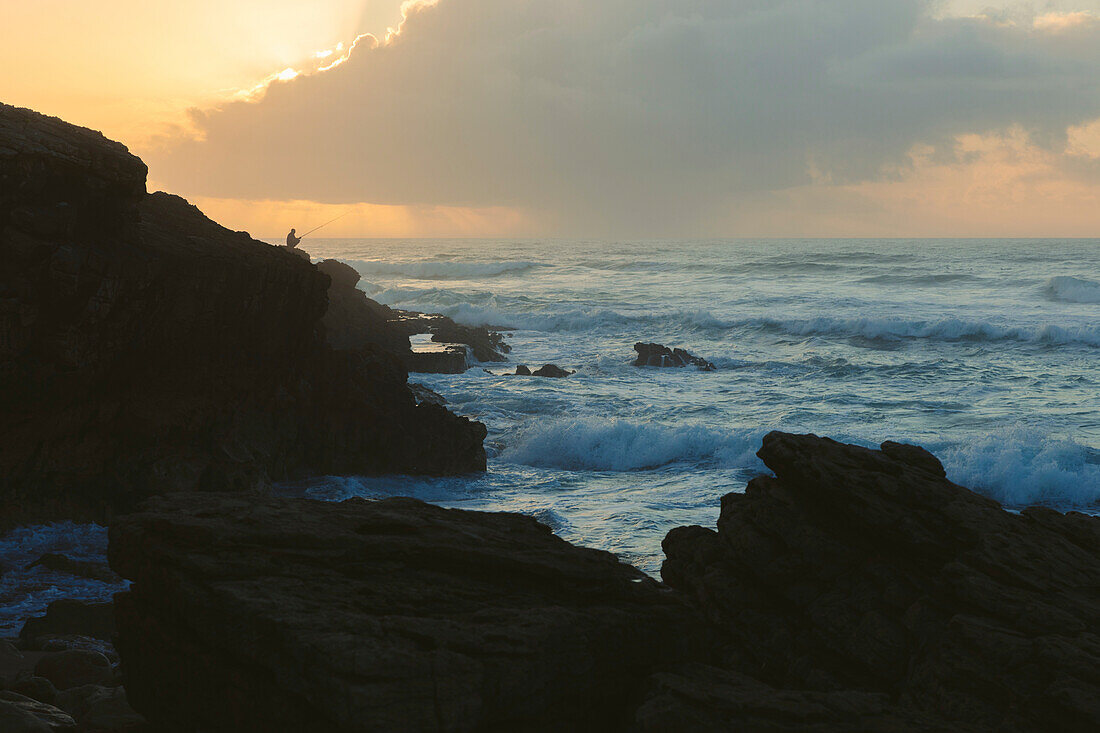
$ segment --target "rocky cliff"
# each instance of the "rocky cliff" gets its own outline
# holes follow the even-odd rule
[[[413,731],[588,730],[773,732],[1094,731],[1100,728],[1100,519],[1037,508],[1016,515],[946,479],[938,460],[920,448],[888,442],[875,451],[812,436],[768,435],[759,454],[773,473],[724,498],[717,530],[685,526],[667,535],[663,587],[601,552],[571,547],[531,518],[445,510],[407,499],[329,504],[299,500],[180,495],[155,500],[111,527],[111,567],[135,582],[116,602],[120,652],[131,704],[151,721],[190,730],[266,730],[278,719],[284,730]]]
[[[309,473],[458,472],[484,469],[483,427],[432,405],[416,406],[400,360],[372,343],[339,350],[325,344],[323,327],[329,278],[303,259],[217,225],[179,197],[145,193],[146,166],[122,146],[94,132],[28,111],[0,104],[0,383],[0,475],[4,475],[1,523],[62,517],[103,518],[145,496],[169,490],[234,490],[262,488],[271,480]]]
[[[817,437],[771,433],[758,454],[776,476],[755,478],[744,492],[724,496],[717,531],[695,526],[673,530],[663,542],[667,557],[661,573],[667,583],[691,596],[724,638],[721,665],[785,691],[789,714],[825,711],[847,700],[848,721],[876,719],[876,729],[888,729],[883,720],[915,719],[940,717],[931,729],[1010,731],[1095,731],[1100,724],[1100,519],[1035,507],[1016,514],[946,479],[939,461],[921,448],[889,442],[876,451]],[[663,689],[664,706],[686,716],[725,709],[729,717],[746,708],[744,692],[717,673],[696,669]],[[702,703],[683,691],[709,684],[711,699]]]
[[[111,566],[134,581],[130,591],[116,597],[117,636],[130,703],[153,723],[180,730],[271,731],[525,731],[616,730],[626,726],[645,679],[655,666],[699,655],[692,632],[700,624],[684,601],[608,553],[574,547],[528,516],[447,510],[410,499],[352,500],[340,504],[284,499],[247,500],[228,495],[175,495],[150,501],[140,513],[120,518],[111,526]]]

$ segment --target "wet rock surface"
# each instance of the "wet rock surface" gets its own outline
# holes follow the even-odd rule
[[[111,528],[111,566],[134,582],[129,592],[117,596],[118,645],[131,704],[152,722],[216,730],[613,730],[628,727],[634,700],[655,665],[685,657],[699,623],[680,598],[608,553],[570,546],[533,518],[443,509],[410,499],[352,500],[339,504],[289,499],[248,500],[236,495],[178,495],[150,501],[142,512],[119,519]]]
[[[771,433],[758,454],[776,476],[752,479],[745,493],[724,496],[717,532],[700,527],[677,528],[667,535],[662,575],[668,584],[690,595],[725,640],[720,664],[794,696],[802,706],[808,693],[833,695],[844,690],[879,695],[890,717],[911,721],[899,729],[910,730],[922,719],[940,719],[940,729],[1088,731],[1100,728],[1100,570],[1100,524],[1095,518],[1034,507],[1017,515],[943,477],[940,463],[922,449],[890,443],[876,451],[817,437]],[[741,693],[717,691],[713,699],[683,693],[689,682],[667,683],[661,697],[707,717],[717,705],[731,724],[749,721],[729,699]]]
[[[430,334],[433,342],[440,344],[461,344],[467,346],[476,360],[482,362],[499,362],[506,361],[504,354],[511,352],[511,348],[500,331],[489,326],[480,326],[474,327],[458,324],[450,318],[439,314],[431,314],[395,309],[391,309],[391,323],[407,335]]]
[[[671,349],[660,344],[639,342],[635,344],[634,349],[639,355],[632,365],[640,367],[644,366],[681,368],[689,366],[694,366],[703,371],[715,371],[715,365],[680,348]]]
[[[0,104],[0,384],[0,476],[0,525],[65,518],[103,520],[154,493],[200,490],[264,490],[272,481],[315,474],[396,472],[442,474],[484,469],[483,427],[431,405],[416,405],[400,358],[374,343],[346,343],[334,350],[323,336],[330,279],[300,256],[221,227],[178,196],[145,193],[145,165],[122,146],[90,131],[26,110]]]

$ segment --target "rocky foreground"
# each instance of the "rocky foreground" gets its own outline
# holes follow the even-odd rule
[[[218,495],[180,495],[152,501],[111,527],[111,567],[135,582],[116,602],[119,650],[131,704],[152,722],[192,730],[340,730],[943,731],[1094,731],[1100,727],[1100,527],[1094,518],[1036,508],[1016,515],[946,479],[937,459],[919,448],[889,443],[876,451],[812,437],[771,433],[759,454],[776,476],[753,479],[745,493],[725,496],[717,531],[696,527],[674,529],[665,541],[664,587],[605,553],[569,546],[532,518],[442,509],[407,499],[337,504]]]
[[[275,480],[308,475],[397,472],[440,474],[484,470],[483,427],[433,404],[419,404],[407,387],[405,363],[393,349],[408,345],[408,336],[393,328],[383,330],[338,289],[330,301],[331,277],[296,254],[220,227],[180,197],[145,191],[146,166],[122,146],[95,132],[26,110],[0,104],[0,405],[0,526],[62,518],[103,520],[149,496],[171,491],[263,489]]]

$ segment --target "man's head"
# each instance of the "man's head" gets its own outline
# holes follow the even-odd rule
[[[290,232],[292,235],[296,233],[296,229],[292,228],[290,231]]]

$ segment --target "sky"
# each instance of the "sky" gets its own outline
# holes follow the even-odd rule
[[[325,236],[673,237],[1100,236],[1100,0],[1020,3],[973,0],[399,0],[158,0],[35,0],[1,0],[8,30],[0,55],[0,100],[62,117],[124,142],[150,165],[150,187],[184,195],[220,223],[263,237],[304,230],[342,214]]]

